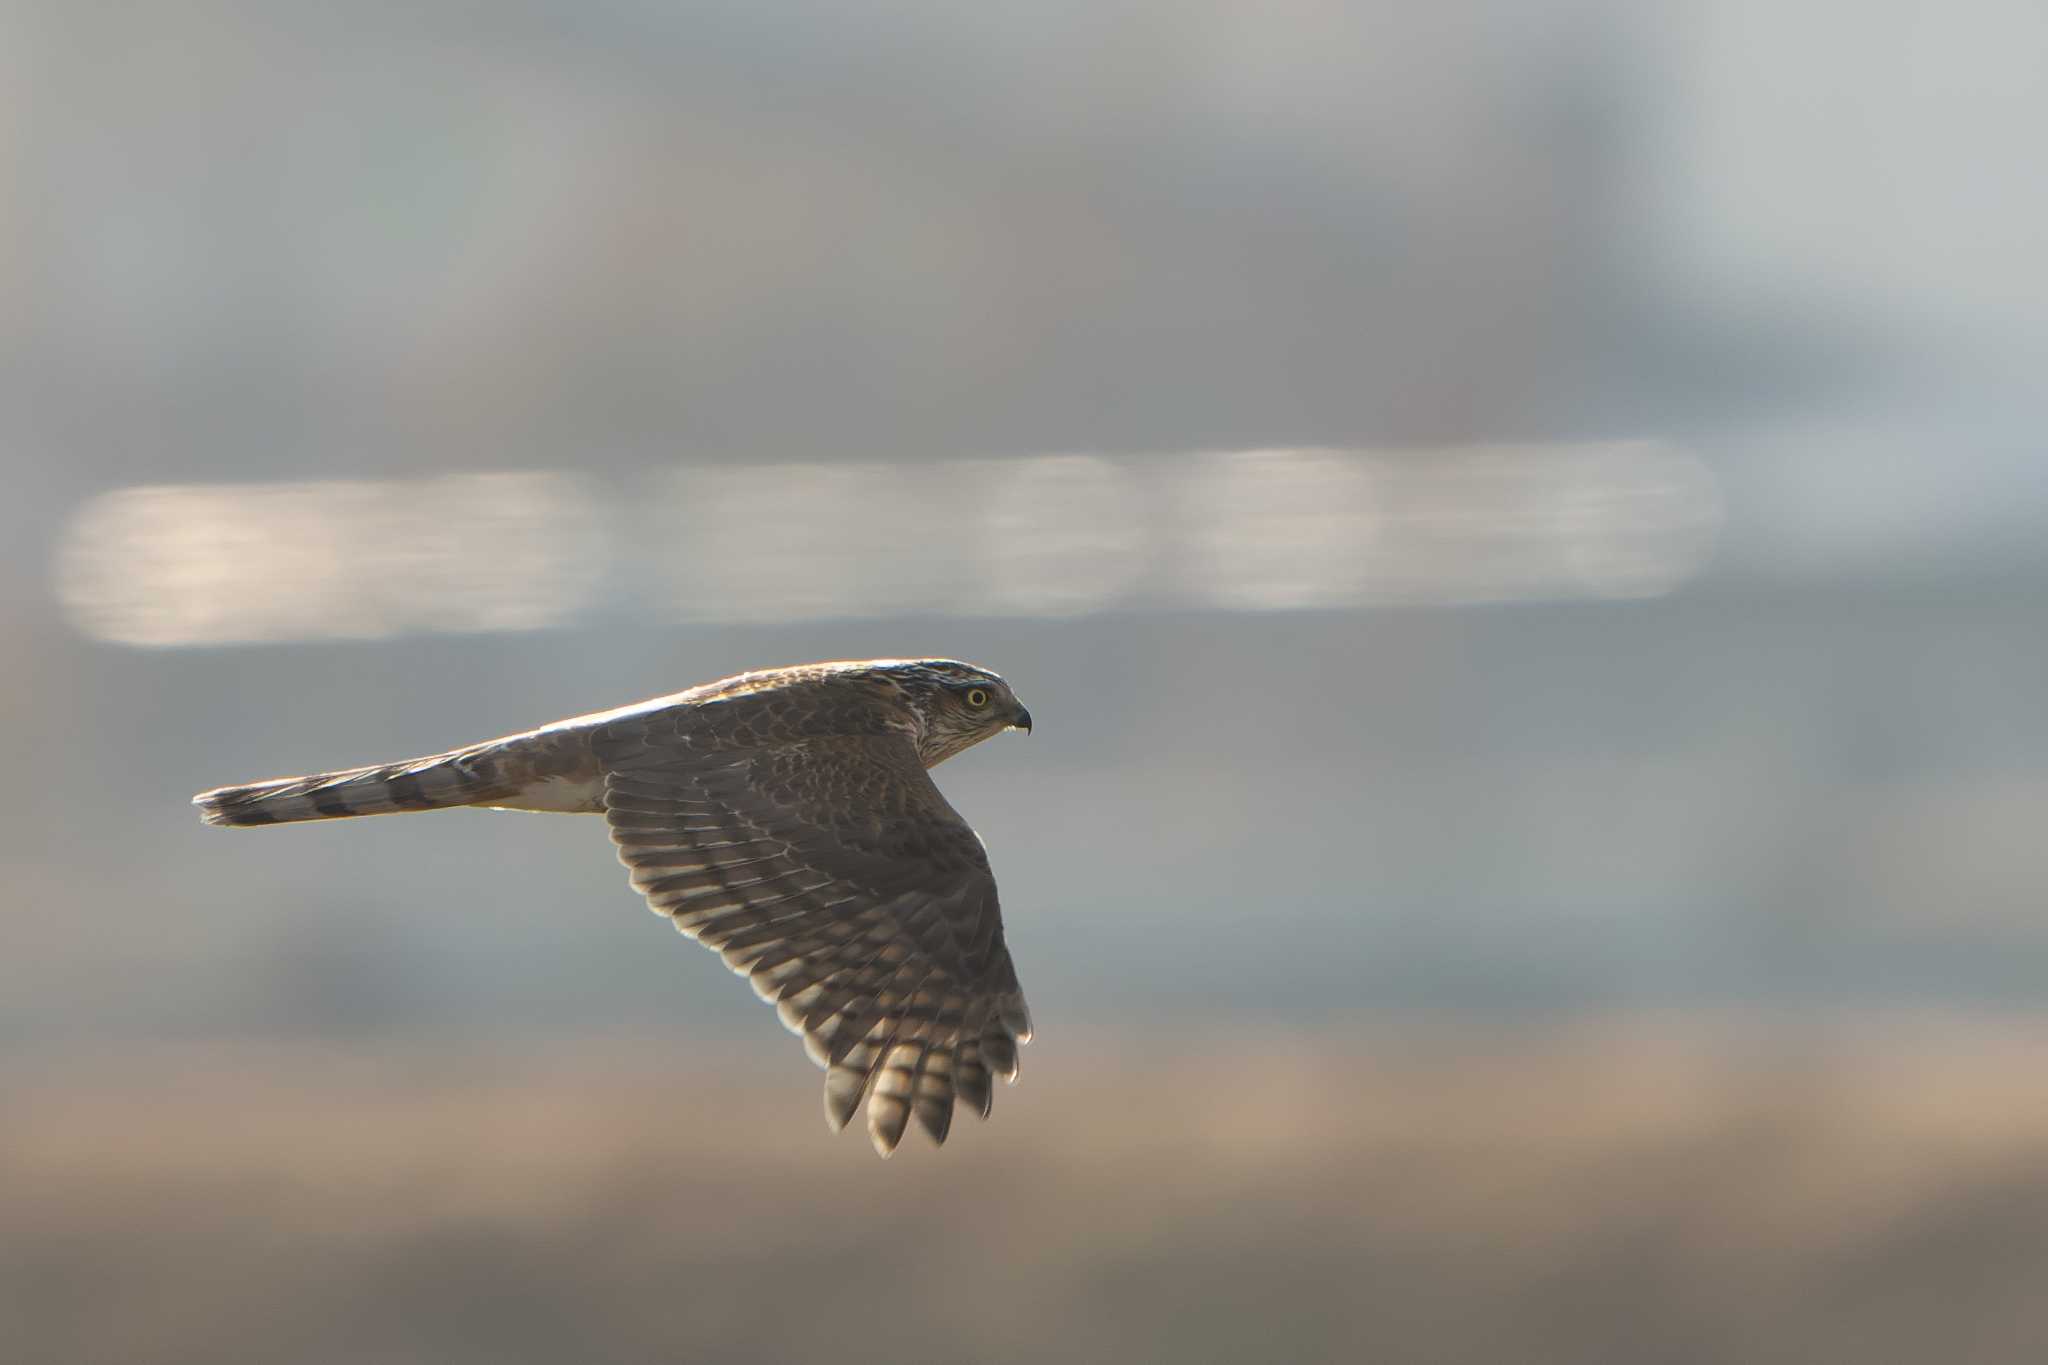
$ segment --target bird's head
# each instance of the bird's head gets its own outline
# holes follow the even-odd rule
[[[917,747],[928,768],[1006,729],[1032,730],[1032,718],[1004,679],[987,669],[955,660],[881,660],[867,666],[875,677],[895,687],[917,723]]]

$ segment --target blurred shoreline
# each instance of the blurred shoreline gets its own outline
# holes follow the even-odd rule
[[[1277,1031],[1164,1043],[1104,1035],[1028,1052],[1022,1084],[1000,1092],[990,1124],[961,1123],[943,1153],[920,1142],[880,1164],[857,1134],[827,1134],[807,1065],[745,1047],[693,1059],[635,1043],[506,1050],[213,1043],[8,1061],[0,1070],[0,1291],[22,1359],[506,1359],[613,1358],[690,1346],[695,1359],[778,1359],[829,1350],[841,1359],[1226,1359],[1258,1345],[1303,1360],[1373,1348],[1409,1359],[1631,1361],[1648,1342],[1673,1359],[1922,1361],[1957,1332],[1972,1345],[1949,1359],[2018,1361],[2048,1330],[2048,1082],[2040,1068],[2048,1025],[2014,1018],[1890,1013],[1822,1023],[1659,1012],[1588,1019],[1514,1038],[1437,1019],[1332,1039]],[[862,1335],[877,1294],[891,1295],[893,1334]]]

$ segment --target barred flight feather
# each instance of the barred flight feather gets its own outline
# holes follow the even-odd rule
[[[866,1104],[869,1139],[884,1157],[898,1146],[912,1119],[938,1144],[947,1141],[957,1103],[989,1116],[993,1077],[1016,1078],[1018,1043],[1031,1037],[1030,1021],[1005,942],[995,885],[981,841],[931,784],[930,767],[1005,728],[1030,729],[1030,718],[999,676],[952,660],[875,660],[755,671],[666,697],[423,758],[214,789],[193,798],[207,824],[250,826],[464,806],[603,814],[632,886],[682,933],[714,951],[769,1004],[823,1071],[826,1119],[838,1131]]]

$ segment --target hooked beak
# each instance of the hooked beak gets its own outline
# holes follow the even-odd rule
[[[1032,731],[1032,718],[1028,710],[1020,704],[1016,709],[1011,724],[1011,728],[1019,729],[1028,734]]]

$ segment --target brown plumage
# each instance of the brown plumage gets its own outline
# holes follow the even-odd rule
[[[1030,729],[1030,716],[997,674],[952,660],[883,660],[817,664],[747,673],[655,700],[412,761],[218,789],[193,798],[208,824],[248,826],[467,805],[604,814],[633,885],[655,909],[747,977],[827,1073],[824,1105],[836,1131],[867,1101],[869,1137],[883,1156],[892,1152],[912,1116],[939,1143],[947,1136],[956,1097],[988,1116],[992,1075],[1015,1079],[1018,1043],[1030,1039],[1030,1020],[1005,943],[995,883],[979,838],[941,796],[927,769],[1005,728]]]

